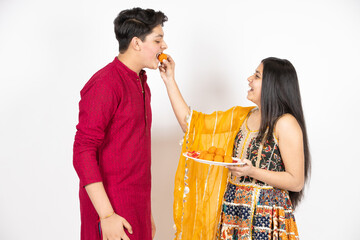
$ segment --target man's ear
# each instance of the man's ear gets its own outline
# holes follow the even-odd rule
[[[133,37],[130,43],[130,46],[136,51],[140,51],[141,49],[141,43],[142,43],[141,39],[140,39],[137,37]]]

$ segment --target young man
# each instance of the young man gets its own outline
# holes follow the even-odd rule
[[[152,217],[150,196],[151,184],[151,139],[150,130],[152,120],[150,102],[150,90],[146,82],[147,78],[144,68],[157,69],[159,64],[156,56],[168,47],[163,39],[164,34],[162,27],[167,18],[163,13],[148,9],[135,8],[120,12],[114,22],[116,37],[119,43],[119,54],[113,61],[93,75],[81,91],[81,99],[79,103],[79,121],[75,138],[73,163],[80,180],[81,240],[114,239],[151,240],[155,233],[155,225]]]

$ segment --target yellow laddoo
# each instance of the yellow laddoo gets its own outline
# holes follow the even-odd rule
[[[167,60],[167,55],[163,53],[162,53],[160,54],[159,54],[157,58],[158,58],[158,59],[162,64],[163,60]]]
[[[219,155],[217,155],[214,157],[214,161],[217,162],[223,162],[224,161],[223,156]]]
[[[214,154],[212,153],[207,153],[204,158],[204,159],[209,161],[213,161],[214,158]]]
[[[227,163],[232,163],[233,161],[231,157],[229,156],[224,156],[224,162]]]
[[[208,151],[209,153],[214,154],[217,148],[214,146],[213,146],[209,148]]]
[[[215,152],[216,155],[219,155],[224,156],[225,154],[225,150],[222,148],[217,148]]]
[[[200,156],[199,154],[199,159],[204,159],[207,153],[208,155],[208,152],[206,151],[201,151]]]

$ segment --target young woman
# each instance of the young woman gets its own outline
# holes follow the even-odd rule
[[[243,166],[228,166],[230,172],[225,193],[221,195],[222,201],[217,219],[215,234],[208,239],[298,239],[298,234],[293,212],[303,195],[303,188],[309,174],[310,166],[310,159],[307,136],[296,70],[288,60],[275,58],[265,58],[260,64],[253,75],[248,78],[250,90],[248,92],[247,98],[257,106],[246,113],[246,117],[241,123],[233,145],[233,156],[242,159]],[[190,110],[183,99],[174,79],[174,61],[170,58],[160,67],[161,75],[167,88],[170,100],[177,118],[182,128],[186,132],[188,125],[185,117],[190,114]]]

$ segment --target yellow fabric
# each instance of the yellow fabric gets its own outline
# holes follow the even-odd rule
[[[181,154],[175,178],[174,199],[173,213],[176,230],[175,239],[192,240],[213,240],[215,237],[217,224],[219,220],[221,203],[226,186],[228,174],[228,169],[222,166],[217,166],[199,163],[191,159],[186,159],[182,154],[187,151],[197,151],[206,150],[212,146],[221,147],[226,151],[226,155],[232,156],[233,146],[236,135],[249,112],[254,107],[234,107],[224,112],[220,111],[208,114],[192,111],[191,121],[185,135]]]

